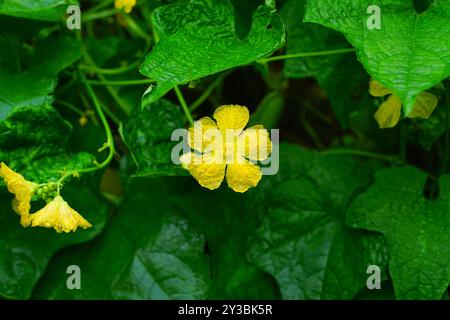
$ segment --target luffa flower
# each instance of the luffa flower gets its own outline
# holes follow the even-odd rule
[[[59,233],[64,232],[68,233],[74,231],[79,227],[86,229],[91,227],[92,225],[87,221],[77,212],[69,206],[67,202],[60,196],[57,196],[43,208],[37,212],[28,217],[32,227],[41,226],[39,227],[54,228]]]
[[[115,8],[118,9],[123,9],[125,13],[130,13],[135,5],[136,5],[136,0],[115,0]]]
[[[272,146],[268,131],[259,125],[243,130],[249,120],[249,112],[246,107],[237,105],[225,105],[218,108],[213,116],[217,122],[208,117],[204,117],[194,123],[194,126],[189,129],[188,144],[195,151],[183,155],[180,159],[182,164],[199,183],[203,187],[213,190],[220,186],[225,176],[229,187],[236,192],[244,192],[257,185],[262,176],[260,167],[253,162],[264,160],[271,154]]]
[[[29,213],[31,207],[30,202],[32,198],[38,187],[36,183],[28,181],[20,174],[15,172],[8,167],[5,163],[0,163],[0,175],[4,180],[7,187],[8,191],[14,194],[15,198],[12,203],[12,206],[15,212],[21,216],[21,222],[24,226],[28,226],[27,224]]]
[[[62,197],[58,195],[43,208],[34,214],[30,214],[31,202],[33,196],[39,188],[38,184],[28,181],[20,174],[11,170],[5,163],[0,163],[0,175],[4,180],[9,192],[16,194],[12,202],[12,209],[21,216],[21,223],[23,227],[34,227],[39,226],[48,228],[52,227],[58,232],[67,232],[76,231],[77,227],[81,227],[85,229],[93,226],[83,218],[79,213],[72,209]],[[45,195],[41,195],[42,199],[46,199]],[[53,184],[49,183],[44,186]],[[41,193],[37,192],[38,195]]]
[[[391,128],[396,126],[400,119],[402,103],[399,97],[390,90],[377,81],[375,80],[370,81],[369,92],[373,97],[382,97],[389,95],[386,101],[380,105],[374,116],[379,125],[380,128]],[[427,119],[429,117],[436,107],[438,102],[437,97],[428,92],[422,92],[417,97],[412,111],[406,116],[409,118],[416,118]]]

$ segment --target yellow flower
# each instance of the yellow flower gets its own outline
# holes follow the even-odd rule
[[[229,186],[236,192],[244,192],[257,185],[262,176],[260,167],[249,161],[263,161],[271,154],[272,146],[268,131],[259,125],[243,130],[249,119],[249,112],[246,107],[237,105],[225,105],[218,108],[213,115],[218,125],[209,117],[204,117],[194,123],[194,126],[189,129],[188,142],[189,146],[196,151],[182,155],[180,159],[182,164],[198,182],[202,186],[211,190],[216,189],[221,185],[225,175]]]
[[[37,212],[29,216],[31,225],[32,227],[41,226],[39,227],[54,228],[59,233],[64,232],[68,233],[76,230],[78,226],[84,229],[90,228],[92,225],[87,221],[77,212],[71,208],[68,204],[61,196],[57,196],[43,208]]]
[[[386,101],[381,104],[374,116],[379,125],[380,128],[391,128],[396,126],[399,121],[401,114],[401,110],[402,104],[400,98],[389,89],[383,86],[382,84],[375,80],[370,80],[369,93],[375,97],[381,97],[389,95]],[[409,118],[415,118],[428,119],[438,104],[438,98],[429,92],[422,92],[417,97],[412,111],[406,116]]]
[[[8,167],[5,163],[0,163],[0,176],[4,179],[7,186],[9,192],[15,194],[15,198],[13,201],[12,206],[15,212],[22,216],[24,219],[28,216],[31,207],[30,202],[34,193],[37,190],[38,186],[37,184],[26,180],[23,176],[15,172]]]
[[[136,0],[115,0],[115,8],[118,9],[123,9],[126,13],[130,13],[135,5],[136,5]]]

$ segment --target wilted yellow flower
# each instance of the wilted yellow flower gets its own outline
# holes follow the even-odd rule
[[[37,212],[30,215],[30,222],[32,227],[41,226],[39,227],[54,228],[59,233],[64,232],[68,233],[76,230],[78,226],[84,229],[90,228],[92,225],[87,221],[77,212],[69,206],[67,202],[60,196],[57,196],[43,208]]]
[[[375,80],[370,80],[369,93],[375,97],[382,97],[388,95],[390,95],[385,102],[380,105],[374,116],[379,125],[380,128],[391,128],[396,126],[399,121],[401,114],[401,110],[402,104],[400,98],[389,89],[383,86],[382,84]],[[406,116],[409,118],[415,118],[428,119],[438,104],[438,98],[429,92],[422,92],[417,97],[412,111]]]
[[[136,0],[115,0],[115,8],[118,9],[123,9],[126,13],[130,13],[135,5],[136,5]]]
[[[15,212],[25,218],[29,213],[31,207],[30,202],[34,193],[37,190],[38,186],[37,184],[26,180],[21,174],[15,172],[8,167],[5,163],[0,163],[0,175],[4,180],[7,186],[9,192],[15,194],[15,198],[13,201],[12,206]]]
[[[180,159],[182,164],[198,182],[202,186],[211,190],[216,189],[220,186],[226,173],[228,186],[236,192],[244,192],[257,185],[262,176],[260,167],[248,160],[259,161],[264,160],[271,154],[272,146],[268,131],[259,125],[243,130],[249,119],[249,112],[246,107],[237,105],[225,105],[218,108],[213,115],[218,124],[208,117],[204,117],[194,123],[194,126],[189,129],[188,142],[190,147],[196,151],[182,155]]]

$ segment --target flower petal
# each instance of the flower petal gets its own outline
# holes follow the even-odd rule
[[[223,154],[221,159],[215,159],[216,155],[217,154],[211,153],[203,155],[199,155],[194,153],[186,153],[188,154],[183,154],[180,158],[183,167],[188,170],[193,177],[198,181],[200,185],[208,189],[213,190],[218,188],[221,184],[224,178],[225,174],[225,169],[226,165],[223,160]]]
[[[189,128],[188,143],[191,148],[200,152],[205,152],[212,149],[213,150],[218,147],[214,143],[221,143],[220,137],[221,139],[221,133],[216,124],[210,117],[204,117],[195,122],[194,126]]]
[[[252,164],[246,159],[245,162],[241,164],[229,164],[227,167],[226,177],[227,179],[228,185],[233,191],[242,193],[246,191],[250,188],[256,186],[260,180],[262,176],[261,170],[259,166]]]
[[[54,228],[59,233],[63,232],[68,233],[74,231],[79,227],[86,229],[92,226],[89,222],[84,219],[80,214],[71,208],[68,204],[61,196],[57,196],[43,208],[37,212],[29,216],[32,227],[41,226],[39,227]],[[25,223],[28,222],[26,219]]]
[[[223,105],[216,109],[214,113],[214,118],[216,119],[218,127],[222,132],[224,136],[227,129],[235,129],[239,131],[243,130],[249,120],[249,112],[247,108],[243,106],[235,105]]]
[[[427,92],[422,92],[417,96],[413,109],[408,115],[407,117],[411,118],[415,118],[428,119],[436,107],[438,103],[438,100],[436,96],[431,93]]]
[[[261,161],[266,159],[270,154],[272,150],[272,144],[270,138],[269,131],[261,125],[256,125],[244,130],[238,139],[238,145],[237,149],[240,156],[243,156],[249,159],[257,161]],[[244,149],[244,152],[241,150]]]
[[[7,186],[9,192],[13,193],[15,196],[15,200],[13,203],[13,208],[15,212],[21,215],[28,215],[31,206],[30,202],[35,191],[37,190],[38,186],[37,184],[26,180],[23,176],[15,172],[3,163],[0,163],[0,176],[4,179]]]
[[[380,105],[377,111],[374,116],[379,125],[380,128],[390,128],[394,127],[398,122],[400,118],[401,112],[401,101],[399,97],[393,94],[384,102]]]
[[[375,97],[382,97],[392,93],[393,92],[389,89],[385,87],[379,82],[375,80],[371,80],[369,84],[369,94]]]

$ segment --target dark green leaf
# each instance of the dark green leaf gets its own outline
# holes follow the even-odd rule
[[[167,100],[163,100],[147,105],[141,110],[136,108],[127,120],[121,126],[121,135],[128,147],[137,167],[136,176],[159,176],[182,175],[187,175],[187,171],[173,163],[171,159],[172,148],[179,142],[171,141],[171,137],[173,130],[184,128],[184,119],[179,107]]]
[[[211,256],[212,266],[212,281],[208,298],[213,299],[274,299],[279,298],[279,290],[273,278],[249,263],[246,258],[249,237],[255,232],[261,221],[261,215],[253,207],[247,194],[236,193],[224,186],[218,190],[212,191],[196,187],[188,187],[191,191],[172,198],[188,215],[190,220],[206,237],[208,251]]]
[[[368,266],[374,264],[379,265],[382,270],[382,277],[386,277],[384,244],[380,236],[346,227],[344,221],[347,207],[358,190],[369,185],[370,170],[361,166],[357,162],[343,156],[322,156],[295,146],[284,144],[280,146],[280,171],[278,175],[266,181],[265,192],[261,197],[268,198],[262,225],[257,233],[250,251],[249,256],[252,262],[275,277],[285,299],[350,299],[365,285],[368,276],[366,272]]]
[[[328,96],[337,118],[344,127],[348,125],[352,112],[368,104],[368,86],[369,78],[361,64],[356,61],[353,54],[347,53],[307,58],[289,59],[285,62],[284,72],[287,77],[294,78],[315,77]],[[350,47],[348,42],[337,32],[315,24],[302,22],[305,11],[306,0],[291,0],[281,9],[281,15],[286,24],[287,34],[287,54],[328,51]]]
[[[203,253],[204,239],[192,226],[168,198],[172,195],[183,191],[183,184],[180,178],[150,179],[133,179],[127,189],[127,196],[124,200],[119,213],[108,227],[106,232],[92,244],[59,255],[54,261],[35,292],[35,297],[40,298],[63,299],[73,298],[92,299],[117,298],[122,299],[201,299],[205,297],[209,284],[209,272],[208,257]],[[68,264],[78,264],[82,271],[82,290],[67,290],[64,270]]]
[[[385,169],[376,173],[374,185],[354,202],[350,208],[347,220],[349,224],[355,227],[381,232],[385,237],[389,253],[389,271],[393,281],[396,297],[400,299],[440,299],[450,283],[450,217],[448,210],[450,203],[450,176],[444,176],[440,178],[439,183],[440,189],[438,198],[434,200],[425,198],[423,194],[427,175],[420,170],[410,167]]]
[[[343,33],[351,44],[357,49],[358,58],[372,77],[395,92],[403,101],[404,109],[406,115],[411,112],[417,95],[422,92],[432,87],[450,75],[450,50],[447,45],[450,41],[449,22],[450,1],[446,0],[434,2],[429,9],[421,14],[417,14],[411,1],[387,0],[382,1],[362,0],[347,0],[341,1],[319,0],[309,0],[304,21],[319,23]],[[366,26],[371,15],[367,13],[368,7],[376,4],[380,9],[381,24],[379,29],[370,29]]]
[[[0,206],[2,210],[0,217],[0,296],[16,299],[25,299],[30,296],[34,286],[44,272],[51,257],[63,247],[87,241],[97,235],[102,229],[106,220],[106,206],[93,194],[91,189],[82,185],[64,188],[62,195],[69,205],[85,217],[94,227],[86,230],[78,230],[74,233],[68,234],[57,234],[53,229],[35,228],[23,228],[19,222],[19,217],[11,208],[12,195],[0,195]],[[66,276],[66,268],[73,263],[69,263],[61,273],[62,276]]]

